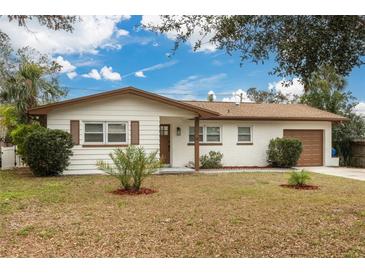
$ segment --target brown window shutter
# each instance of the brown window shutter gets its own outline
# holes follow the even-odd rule
[[[80,125],[79,120],[71,120],[70,123],[70,132],[72,136],[72,138],[74,145],[79,145],[80,128]]]
[[[139,121],[131,121],[131,144],[134,145],[139,145]]]

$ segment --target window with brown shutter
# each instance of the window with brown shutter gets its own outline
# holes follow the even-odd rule
[[[72,136],[72,138],[74,145],[79,145],[80,128],[80,125],[79,120],[71,120],[70,123],[70,133]]]
[[[131,144],[134,145],[139,145],[139,121],[131,121]]]

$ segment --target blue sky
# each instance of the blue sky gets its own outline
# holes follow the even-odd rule
[[[126,86],[133,86],[178,99],[206,99],[208,91],[213,90],[219,100],[229,100],[233,92],[245,90],[251,87],[262,89],[272,88],[286,92],[300,93],[302,88],[297,81],[291,88],[282,88],[280,84],[281,79],[268,74],[275,64],[271,61],[257,65],[247,61],[241,68],[238,54],[230,56],[221,51],[215,49],[214,45],[206,45],[202,51],[193,52],[190,43],[182,45],[174,55],[170,55],[173,45],[173,33],[166,35],[159,35],[137,28],[143,16],[123,16],[124,17],[85,17],[76,26],[73,34],[61,32],[53,32],[33,23],[28,26],[31,31],[17,29],[16,25],[0,19],[0,28],[9,34],[15,47],[29,45],[41,51],[49,54],[65,67],[60,76],[61,85],[69,87],[69,98],[81,96]],[[365,68],[355,68],[348,79],[348,89],[361,101],[365,101],[365,95],[363,91],[365,87],[364,75]],[[153,16],[144,16],[144,22],[157,22],[159,17]]]

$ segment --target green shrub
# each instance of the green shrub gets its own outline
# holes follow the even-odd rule
[[[311,178],[308,172],[307,172],[303,170],[299,172],[292,172],[289,179],[289,184],[294,185],[305,185]]]
[[[73,144],[71,135],[64,131],[60,130],[44,129],[34,131],[25,138],[24,147],[25,161],[32,171],[35,176],[53,176],[61,174],[69,164],[69,159],[72,154],[72,150]]]
[[[302,151],[302,144],[299,140],[295,139],[281,138],[271,139],[270,141],[267,153],[268,162],[275,167],[291,167],[295,166],[299,158]]]
[[[202,169],[207,169],[218,168],[222,167],[221,161],[223,157],[223,154],[219,152],[213,151],[211,151],[207,154],[209,155],[202,155],[200,158],[200,165]]]
[[[160,161],[157,157],[157,151],[149,154],[146,153],[142,147],[132,146],[128,146],[125,150],[117,149],[109,155],[112,160],[114,165],[109,164],[103,161],[98,161],[97,165],[99,169],[117,178],[120,182],[122,188],[128,190],[137,191],[140,189],[142,181],[147,177],[156,171],[161,165]]]
[[[13,130],[10,132],[12,143],[17,146],[17,154],[21,156],[24,161],[26,161],[26,156],[24,152],[24,144],[27,137],[28,136],[34,132],[39,131],[45,130],[45,128],[37,124],[33,124],[29,125],[25,124],[20,124]]]

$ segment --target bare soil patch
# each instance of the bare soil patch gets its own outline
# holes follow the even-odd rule
[[[319,188],[319,186],[315,185],[307,185],[309,184],[301,185],[294,185],[286,184],[282,184],[279,186],[287,188],[291,188],[301,190],[318,190]]]
[[[121,195],[147,195],[152,194],[157,192],[157,190],[149,189],[151,188],[146,188],[142,187],[137,191],[134,190],[118,189],[111,192],[112,194]]]

